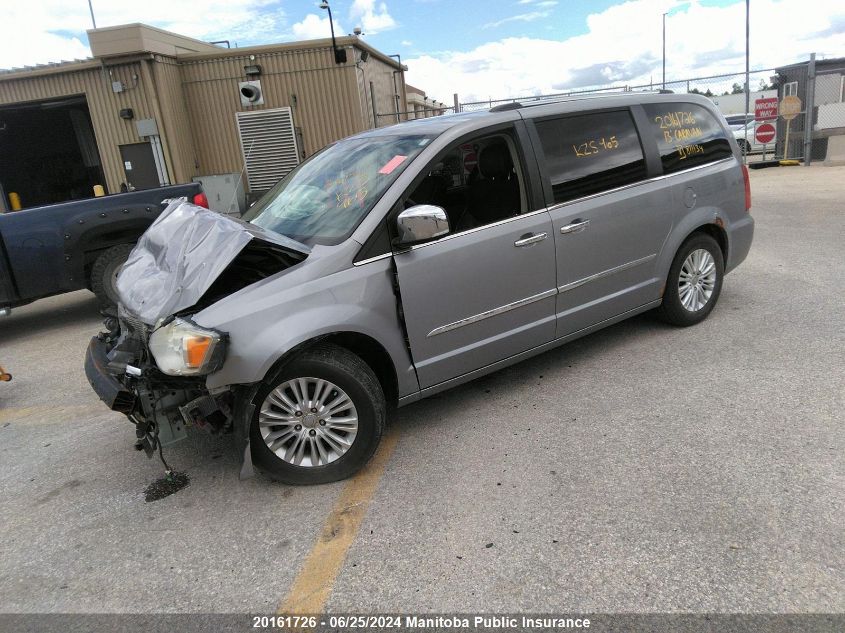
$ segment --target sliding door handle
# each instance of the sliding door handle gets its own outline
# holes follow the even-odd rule
[[[543,232],[543,233],[536,234],[525,237],[514,242],[514,247],[523,247],[532,245],[542,241],[547,238],[547,233]]]
[[[560,229],[560,234],[567,234],[576,233],[582,231],[587,228],[590,223],[590,220],[577,220],[567,225],[562,226]]]

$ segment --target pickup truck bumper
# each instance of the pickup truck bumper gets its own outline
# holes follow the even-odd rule
[[[126,414],[132,413],[136,404],[136,394],[124,386],[109,370],[106,343],[97,337],[93,337],[89,344],[86,354],[85,363],[85,370],[86,376],[94,391],[99,397],[110,409]]]

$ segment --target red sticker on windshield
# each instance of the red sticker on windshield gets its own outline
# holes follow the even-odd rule
[[[400,165],[406,160],[407,156],[401,155],[396,155],[381,168],[378,173],[386,175],[391,173]]]

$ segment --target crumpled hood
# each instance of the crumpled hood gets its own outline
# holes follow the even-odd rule
[[[140,238],[120,272],[117,282],[117,288],[121,304],[144,323],[154,325],[159,319],[184,310],[196,304],[212,285],[248,245],[259,243],[264,251],[280,251],[280,257],[292,264],[305,259],[311,251],[308,247],[296,241],[253,225],[183,201],[175,201],[168,206]]]

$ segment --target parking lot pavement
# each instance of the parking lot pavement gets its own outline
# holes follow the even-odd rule
[[[363,479],[318,487],[286,487],[260,478],[238,480],[238,456],[229,440],[198,435],[166,452],[171,465],[190,474],[190,486],[162,500],[146,504],[142,490],[163,473],[160,463],[133,452],[132,426],[98,402],[82,372],[83,351],[99,324],[95,301],[86,291],[40,301],[0,322],[0,363],[16,376],[0,387],[0,610],[15,612],[271,611],[320,585],[327,611],[554,611],[841,612],[845,610],[845,434],[843,429],[845,274],[843,259],[845,168],[799,167],[751,171],[757,232],[749,260],[726,279],[719,305],[706,322],[692,329],[672,329],[644,315],[400,411],[389,426],[396,445]]]

